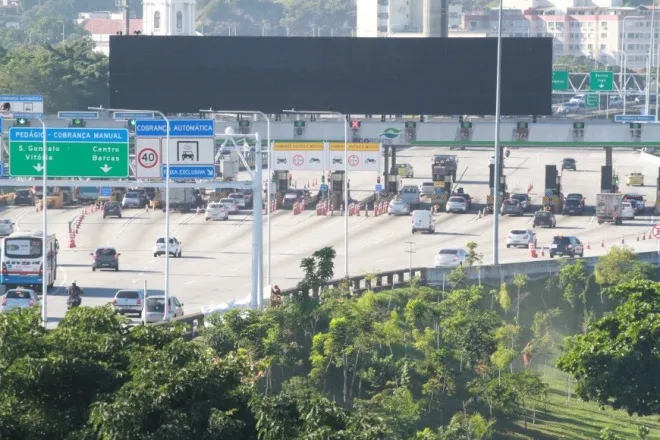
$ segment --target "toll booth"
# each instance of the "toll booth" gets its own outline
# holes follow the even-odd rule
[[[385,189],[387,193],[395,194],[398,193],[401,186],[401,177],[396,173],[391,173],[386,176],[387,178]]]
[[[290,187],[289,176],[289,172],[285,170],[281,171],[273,171],[272,181],[276,184],[275,188],[277,193],[286,193]]]
[[[543,200],[543,204],[544,210],[549,210],[556,214],[562,213],[563,197],[561,190],[561,177],[557,171],[557,167],[554,165],[546,165],[545,180],[545,190]]]
[[[494,212],[494,206],[495,198],[494,200],[495,180],[495,165],[491,164],[489,167],[489,186],[490,190],[486,200],[486,210],[491,213]],[[500,172],[499,198],[498,202],[503,202],[501,201],[508,197],[508,190],[506,182],[506,176],[504,175],[503,168]]]

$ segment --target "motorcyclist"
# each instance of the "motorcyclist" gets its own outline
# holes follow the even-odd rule
[[[508,147],[504,149],[504,154],[507,159],[510,155],[510,150]]]
[[[67,301],[67,305],[71,308],[72,307],[76,307],[80,305],[82,300],[81,299],[82,289],[77,285],[75,279],[68,289],[68,295],[69,297]]]

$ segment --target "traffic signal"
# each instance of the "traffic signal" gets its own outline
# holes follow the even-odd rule
[[[16,119],[14,126],[17,127],[30,127],[31,125],[30,120],[26,118],[20,118]]]
[[[127,127],[129,131],[129,133],[134,134],[135,132],[136,124],[136,120],[134,119],[129,119],[127,123]]]
[[[69,127],[74,128],[82,128],[86,127],[86,121],[83,119],[77,118],[72,120],[71,120],[69,124]]]

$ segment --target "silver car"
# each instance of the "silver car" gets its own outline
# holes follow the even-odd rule
[[[537,238],[536,234],[533,230],[529,229],[514,229],[509,231],[507,238],[506,244],[507,248],[521,246],[529,248],[531,244],[537,245]]]
[[[231,198],[224,198],[220,200],[220,203],[226,207],[230,214],[237,214],[239,211],[239,209],[235,199]]]
[[[24,309],[39,305],[39,301],[37,293],[33,290],[27,289],[13,289],[7,290],[5,294],[0,297],[0,312],[5,312],[14,309],[22,308]]]
[[[394,199],[389,203],[388,210],[388,215],[410,215],[410,205],[401,199]]]
[[[446,212],[455,212],[466,213],[468,210],[467,206],[467,202],[464,197],[457,196],[453,196],[448,199],[446,206]]]
[[[428,182],[423,182],[420,186],[420,190],[422,195],[427,196],[432,196],[435,192],[435,186],[434,182],[430,181],[426,181]]]
[[[168,321],[174,318],[184,316],[183,305],[176,297],[172,296],[167,298],[168,301],[167,316],[165,316],[165,296],[161,295],[156,295],[154,296],[148,296],[146,300],[146,310],[142,312],[142,319],[149,323],[158,322],[163,320]]]
[[[122,208],[141,208],[143,204],[143,200],[140,196],[140,193],[131,191],[125,194],[122,201]]]
[[[465,264],[467,256],[467,250],[460,248],[446,248],[440,250],[434,259],[434,265],[437,267],[453,267],[462,266]]]

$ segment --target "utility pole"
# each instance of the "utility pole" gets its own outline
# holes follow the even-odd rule
[[[404,251],[409,254],[409,271],[410,277],[412,280],[412,258],[414,253],[417,253],[413,251],[413,247],[416,243],[415,242],[407,241],[408,242],[404,242],[409,245],[409,250]]]
[[[124,31],[124,35],[130,35],[130,17],[129,10],[130,12],[129,0],[121,0],[121,6],[123,15]]]

